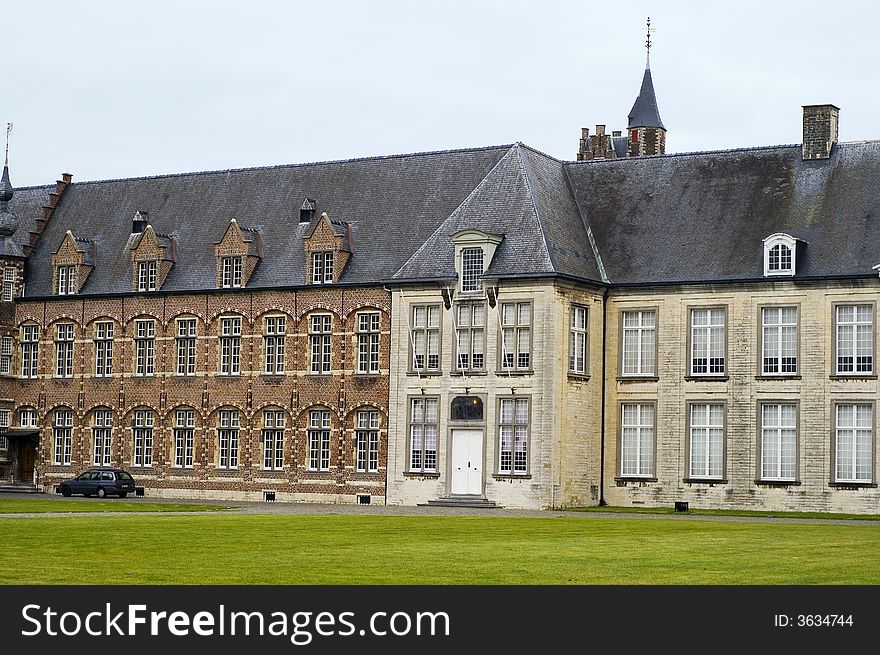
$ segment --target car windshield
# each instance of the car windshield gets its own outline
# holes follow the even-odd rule
[[[122,480],[129,481],[133,479],[131,475],[128,473],[124,471],[119,471],[116,473],[117,479]]]

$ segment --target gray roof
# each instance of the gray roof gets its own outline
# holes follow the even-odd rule
[[[264,255],[247,287],[271,287],[304,284],[303,236],[309,225],[299,223],[299,210],[305,198],[316,198],[318,213],[326,211],[332,219],[351,222],[355,251],[343,275],[341,282],[377,282],[389,278],[463,201],[510,149],[510,145],[485,148],[307,164],[103,181],[72,183],[65,191],[32,254],[27,269],[27,296],[51,295],[51,257],[69,228],[77,237],[96,241],[97,264],[82,288],[82,295],[131,291],[130,235],[132,218],[137,210],[147,211],[155,231],[176,238],[178,258],[163,287],[163,291],[211,289],[215,287],[214,242],[221,238],[233,216],[243,226],[261,231]],[[41,191],[43,205],[47,191]],[[17,190],[15,200],[24,194]]]
[[[50,192],[54,192],[56,188],[56,184],[15,188],[13,199],[9,201],[9,208],[15,213],[19,225],[14,237],[21,246],[28,245],[30,233],[36,229],[37,219],[43,215],[42,207],[48,204]]]
[[[665,129],[659,114],[650,68],[646,66],[639,94],[628,116],[628,128],[645,127],[655,127]]]
[[[829,160],[803,161],[800,145],[572,163],[566,165],[574,192],[596,241],[611,284],[763,279],[762,239],[781,231],[805,242],[798,252],[796,278],[870,275],[880,258],[880,141],[836,144]]]

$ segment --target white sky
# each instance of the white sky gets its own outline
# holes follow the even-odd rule
[[[801,104],[831,103],[841,106],[840,138],[844,141],[880,138],[878,68],[879,3],[850,1],[628,2],[616,3],[552,0],[510,1],[313,0],[289,2],[258,0],[173,1],[5,0],[0,8],[0,62],[4,84],[0,94],[0,121],[14,121],[10,150],[11,179],[16,186],[52,183],[63,171],[85,180],[301,162],[522,142],[562,159],[574,159],[580,127],[622,129],[639,88],[644,64],[644,22],[650,14],[653,26],[652,71],[669,153],[801,142]]]

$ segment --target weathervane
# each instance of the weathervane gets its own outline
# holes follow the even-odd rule
[[[651,35],[656,29],[651,27],[651,22],[650,17],[647,18],[646,41],[645,43],[647,51],[646,68],[650,68],[650,59],[651,39]]]
[[[6,139],[5,156],[5,160],[4,165],[8,165],[8,157],[9,141],[9,137],[12,131],[13,127],[13,122],[7,122],[6,127]]]

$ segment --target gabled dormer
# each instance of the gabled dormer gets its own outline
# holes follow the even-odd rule
[[[176,260],[176,242],[172,236],[157,233],[149,222],[147,213],[138,211],[133,219],[130,251],[132,266],[132,291],[155,291],[161,289]]]
[[[79,238],[75,237],[72,232],[68,230],[59,247],[52,256],[53,278],[53,295],[70,295],[79,293],[96,263],[96,244],[93,239]]]
[[[803,246],[803,242],[785,233],[775,233],[763,239],[763,268],[765,277],[790,277],[796,274],[798,243]]]
[[[216,261],[216,284],[218,288],[236,288],[246,286],[249,280],[263,256],[263,245],[261,235],[257,230],[240,226],[234,217],[232,218],[221,240],[215,243],[214,250]]]
[[[468,293],[481,294],[483,290],[483,282],[482,277],[489,268],[497,248],[503,239],[503,235],[493,234],[472,229],[458,231],[451,236],[455,247],[455,269],[459,281],[458,288],[461,293]]]
[[[332,221],[325,211],[319,217],[313,218],[304,236],[305,272],[305,284],[327,284],[339,282],[344,270],[353,253],[353,245],[351,224],[340,221]]]

